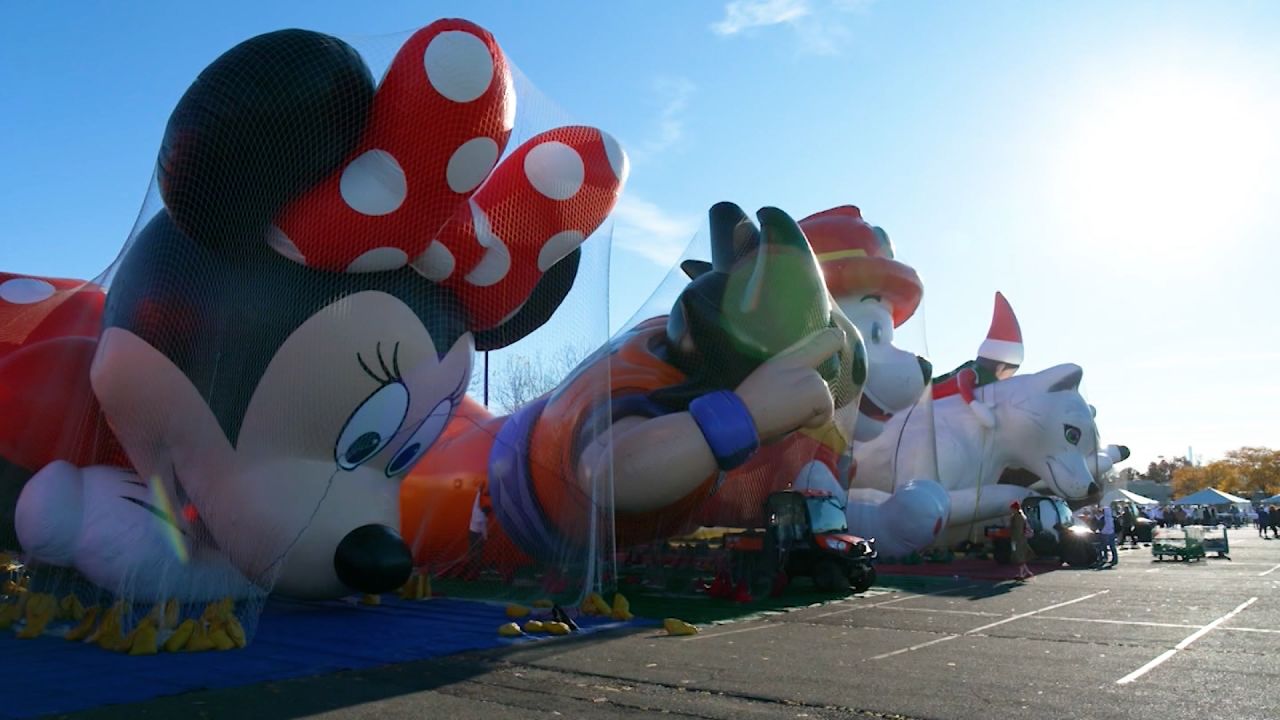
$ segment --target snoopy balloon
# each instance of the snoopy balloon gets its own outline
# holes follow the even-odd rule
[[[612,138],[590,127],[560,127],[535,136],[499,163],[513,128],[515,98],[508,64],[491,34],[464,20],[440,20],[409,37],[378,85],[356,51],[336,38],[297,29],[266,34],[236,46],[206,68],[179,103],[167,128],[156,171],[164,206],[126,246],[108,286],[0,275],[0,500],[0,540],[16,541],[33,561],[75,568],[101,587],[134,598],[204,599],[275,591],[312,599],[393,589],[408,579],[412,557],[397,533],[399,482],[432,445],[461,402],[470,377],[473,349],[501,346],[531,332],[554,311],[574,282],[581,244],[609,214],[626,177],[626,158]]]

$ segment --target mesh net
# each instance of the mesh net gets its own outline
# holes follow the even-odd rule
[[[0,276],[0,544],[21,551],[0,620],[31,636],[50,629],[115,650],[236,647],[251,640],[268,594],[326,600],[398,591],[406,601],[440,595],[515,603],[513,617],[631,616],[626,600],[603,601],[613,588],[742,601],[802,577],[822,592],[862,589],[874,582],[873,549],[896,557],[963,539],[1033,490],[1086,499],[1101,468],[1097,433],[1073,365],[999,381],[975,375],[964,392],[940,393],[926,354],[922,282],[883,232],[849,205],[804,217],[719,203],[669,276],[619,334],[608,335],[609,215],[627,177],[626,155],[608,134],[573,124],[508,61],[487,31],[449,19],[407,35],[349,41],[294,29],[261,36],[230,50],[201,74],[173,112],[139,221],[116,262],[94,282]]]
[[[827,592],[866,588],[876,579],[870,551],[904,544],[904,526],[920,522],[913,514],[946,512],[937,490],[924,493],[924,509],[912,481],[937,479],[931,431],[922,442],[904,444],[904,427],[891,425],[897,415],[916,415],[931,430],[930,404],[925,392],[929,364],[912,350],[923,350],[922,330],[895,339],[895,331],[915,313],[922,291],[911,267],[894,260],[892,245],[883,231],[865,222],[855,207],[839,207],[799,219],[795,226],[804,233],[821,284],[810,286],[779,269],[770,282],[747,282],[745,287],[785,297],[788,331],[801,331],[807,312],[796,307],[799,298],[826,296],[830,322],[844,330],[847,352],[855,357],[852,393],[831,385],[834,412],[827,423],[805,427],[792,426],[765,439],[752,458],[707,480],[680,536],[657,534],[647,543],[636,542],[620,554],[624,580],[676,599],[703,594],[740,601],[771,595],[809,600],[806,589]],[[688,245],[679,264],[627,324],[634,332],[676,316],[677,327],[702,327],[690,313],[690,274],[701,280],[699,262],[721,256],[715,208],[708,223]],[[699,357],[712,387],[733,387],[742,375],[735,358],[709,352]],[[731,281],[723,285],[721,324],[768,325],[768,312],[747,318],[735,315],[734,306],[759,299],[752,291],[739,298]],[[884,464],[865,473],[856,454],[881,437],[889,450]],[[804,397],[778,379],[770,398],[780,416]],[[730,347],[741,340],[704,331],[694,334],[700,343],[714,340]],[[918,547],[932,543],[938,531],[932,516]],[[747,267],[754,274],[756,257],[749,256]],[[777,355],[751,373],[780,361]]]
[[[1007,524],[1014,501],[1038,509],[1040,497],[1060,498],[1073,508],[1098,501],[1108,469],[1128,455],[1127,449],[1103,445],[1095,419],[1095,409],[1087,403],[1081,388],[1083,372],[1079,365],[1063,364],[1032,372],[1022,370],[1021,334],[1009,302],[997,292],[991,327],[974,357],[947,373],[937,373],[933,381],[932,442],[937,449],[937,475],[950,514],[935,544],[948,547],[987,544],[996,528]],[[911,429],[909,420],[906,436],[923,435],[923,428]],[[1045,526],[1051,534],[1054,523]]]
[[[463,20],[442,20],[411,34],[346,41],[309,31],[285,30],[250,39],[220,56],[195,81],[170,116],[147,201],[116,262],[93,282],[0,276],[0,546],[16,550],[15,581],[5,587],[4,620],[26,637],[52,631],[114,650],[213,649],[246,644],[269,594],[316,600],[400,591],[407,598],[430,597],[429,579],[458,563],[431,550],[502,556],[523,552],[485,528],[485,470],[467,474],[500,446],[511,460],[528,453],[528,437],[501,430],[517,417],[491,416],[468,395],[477,349],[503,368],[528,351],[587,354],[607,339],[607,231],[588,241],[610,213],[626,179],[627,159],[614,139],[594,128],[570,125],[512,67],[489,32]],[[573,534],[540,555],[539,573],[559,572],[562,603],[600,585],[602,544],[613,539],[606,508],[607,475],[580,484]],[[430,450],[454,467],[440,488],[411,473]],[[587,374],[576,390],[588,406],[608,393],[607,375]],[[512,594],[505,584],[477,591],[486,598]],[[574,338],[562,351],[555,338]]]

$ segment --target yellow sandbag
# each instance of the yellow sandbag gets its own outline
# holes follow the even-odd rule
[[[214,648],[220,651],[233,650],[236,646],[224,627],[218,627],[209,632],[208,637]]]
[[[237,648],[244,648],[247,644],[245,631],[237,618],[233,615],[226,621],[225,631]]]
[[[664,628],[669,635],[676,636],[681,636],[694,635],[699,632],[699,628],[682,620],[675,618],[666,618],[664,621]]]
[[[101,608],[95,605],[86,609],[83,617],[78,625],[72,629],[66,634],[65,639],[69,641],[77,641],[84,640],[92,632],[100,614]]]
[[[166,652],[177,652],[183,649],[189,642],[196,628],[196,621],[192,619],[187,619],[182,622],[174,631],[172,635],[165,641],[163,647]]]
[[[164,605],[161,615],[159,628],[164,630],[175,628],[179,623],[180,604],[174,599],[169,599]]]
[[[611,611],[611,618],[618,621],[630,621],[634,616],[629,609],[629,601],[620,593],[616,593]]]
[[[155,626],[152,622],[142,622],[131,635],[133,635],[133,640],[129,648],[129,655],[151,655],[157,653],[157,630]]]
[[[190,652],[200,652],[214,649],[215,646],[210,637],[209,632],[202,624],[198,622],[185,646],[185,651]]]

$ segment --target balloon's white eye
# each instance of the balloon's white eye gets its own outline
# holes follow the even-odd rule
[[[454,405],[451,399],[446,398],[438,403],[397,451],[388,464],[385,473],[390,477],[398,475],[410,469],[434,443],[439,437],[454,411]]]
[[[402,383],[392,382],[382,387],[371,395],[351,414],[339,435],[335,449],[335,460],[342,470],[353,470],[382,451],[397,433],[407,414],[409,406],[409,392]]]

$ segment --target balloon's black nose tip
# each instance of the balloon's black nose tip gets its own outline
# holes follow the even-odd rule
[[[383,525],[371,524],[356,529],[347,534],[339,544],[334,557],[334,565],[339,580],[345,585],[358,592],[377,594],[392,591],[404,585],[412,572],[412,555],[397,532]]]
[[[1095,482],[1091,482],[1088,488],[1088,495],[1095,495],[1101,492],[1100,486]]]

